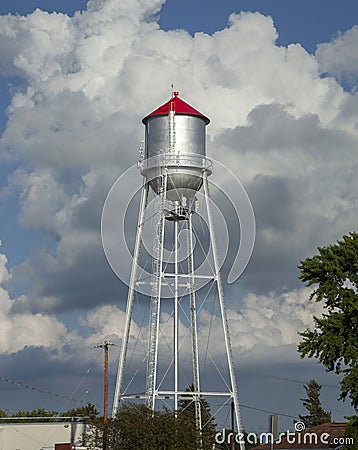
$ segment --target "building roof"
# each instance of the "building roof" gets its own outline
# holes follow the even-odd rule
[[[168,115],[170,111],[174,111],[176,113],[174,114],[195,116],[202,117],[206,125],[210,122],[210,119],[204,115],[187,103],[180,98],[179,97],[179,92],[175,91],[172,97],[169,101],[162,105],[158,108],[145,117],[142,121],[145,125],[149,118],[155,116],[159,116]]]
[[[329,422],[305,430],[305,431],[293,433],[290,432],[288,440],[286,432],[282,437],[280,443],[275,442],[273,446],[274,450],[283,449],[309,450],[332,449],[339,448],[340,444],[339,439],[344,437],[346,422],[336,422],[338,423]],[[270,450],[270,444],[266,444],[255,447],[255,450]]]

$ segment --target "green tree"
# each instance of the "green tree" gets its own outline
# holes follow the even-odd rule
[[[7,421],[5,420],[1,420],[1,418],[7,418],[8,416],[7,412],[4,410],[0,409],[0,423],[5,422]]]
[[[86,417],[92,419],[98,416],[99,415],[99,411],[97,409],[93,404],[89,403],[88,404],[82,407],[78,407],[73,409],[68,410],[68,411],[61,414],[62,416],[67,417]]]
[[[358,446],[358,417],[357,415],[355,416],[349,417],[349,421],[346,427],[345,432],[345,438],[349,438],[354,440],[353,441],[349,443],[348,439],[347,441],[346,439],[346,443],[343,447],[343,450],[357,450]]]
[[[299,415],[300,420],[305,424],[306,428],[308,428],[322,424],[331,421],[331,413],[324,410],[321,405],[320,398],[320,393],[321,387],[316,380],[312,379],[308,384],[304,386],[307,395],[307,399],[300,399],[303,401],[303,405],[307,410],[310,414],[303,416]]]
[[[158,411],[153,412],[143,404],[125,403],[118,410],[116,417],[109,419],[105,423],[102,417],[94,419],[89,431],[85,434],[84,439],[87,446],[94,448],[102,445],[104,432],[107,440],[106,444],[108,449],[115,450],[196,450],[196,438],[193,439],[192,430],[188,429],[187,424],[180,415],[176,419],[173,412],[168,410]]]
[[[29,422],[29,419],[34,418],[34,420],[37,420],[37,418],[48,418],[49,421],[53,421],[56,419],[51,419],[58,415],[58,412],[54,411],[50,411],[43,408],[40,408],[29,411],[18,410],[16,413],[11,416],[13,422],[19,423],[24,422]]]
[[[299,334],[304,338],[298,346],[298,351],[301,357],[316,358],[325,366],[328,371],[334,371],[338,374],[342,374],[340,399],[344,400],[349,397],[354,408],[358,408],[358,233],[352,232],[333,245],[317,249],[319,254],[301,261],[299,268],[301,272],[300,278],[308,286],[315,286],[309,299],[318,302],[324,302],[325,311],[320,318],[314,317],[314,330],[309,329]]]
[[[191,439],[193,442],[200,439],[202,442],[202,448],[212,448],[212,446],[215,442],[216,427],[209,403],[205,399],[201,398],[200,403],[202,430],[201,434],[198,434],[199,430],[196,429],[195,410],[195,403],[190,393],[187,400],[184,394],[182,400],[179,401],[178,418],[184,423],[186,428],[191,434]],[[188,393],[194,391],[194,385],[190,385],[186,390]]]
[[[59,417],[66,417],[70,418],[75,417],[84,417],[92,419],[98,416],[99,412],[93,404],[89,403],[85,406],[76,408],[61,413],[57,411],[40,408],[29,411],[19,410],[15,413],[10,416],[13,422],[29,422],[29,419],[34,418],[35,421],[38,418],[48,418],[48,421],[51,422],[57,421]],[[0,410],[0,417],[9,417],[6,413]],[[72,419],[64,419],[69,421]]]

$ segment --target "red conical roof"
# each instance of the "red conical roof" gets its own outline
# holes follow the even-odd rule
[[[210,122],[209,118],[205,116],[190,105],[179,98],[179,92],[175,91],[172,98],[166,103],[161,106],[145,117],[142,121],[145,125],[150,117],[157,116],[168,115],[170,111],[174,111],[175,114],[196,116],[200,117],[204,119],[206,126]]]

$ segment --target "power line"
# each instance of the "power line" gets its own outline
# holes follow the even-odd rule
[[[78,399],[72,396],[58,393],[44,389],[35,387],[22,382],[16,380],[12,380],[4,377],[0,377],[0,381],[2,381],[25,388],[31,390],[39,392],[59,398],[70,400],[75,401],[73,402],[85,403],[82,399]],[[98,406],[100,405],[95,405]]]
[[[83,400],[74,397],[69,395],[64,394],[60,394],[55,392],[44,389],[34,387],[22,382],[2,377],[0,377],[0,381],[8,382],[9,383],[28,389],[46,394],[60,398],[68,400],[72,400],[76,402],[84,403]],[[265,409],[250,406],[242,404],[241,403],[241,407],[253,410],[269,413],[291,418],[298,419],[298,417]],[[98,406],[100,405],[95,405]]]
[[[62,394],[41,388],[38,388],[22,382],[15,380],[9,379],[4,377],[0,377],[0,381],[6,382],[15,385],[19,386],[23,388],[60,398],[73,401],[77,403],[85,404],[83,398],[79,399],[70,395]],[[276,414],[280,416],[295,419],[299,417],[291,415],[270,410],[255,407],[247,405],[241,404],[240,407],[271,414]],[[299,380],[268,375],[264,375],[267,378],[275,379],[289,382],[298,383],[303,385],[306,382]],[[338,386],[331,385],[325,384],[320,384],[324,387],[334,388],[338,388]],[[95,406],[101,407],[101,405],[95,404]],[[86,374],[87,376],[88,370]]]
[[[299,384],[303,385],[307,383],[307,380],[300,380],[283,377],[280,377],[272,375],[268,375],[263,373],[259,374],[255,373],[254,375],[263,377],[267,379],[268,378],[275,380],[284,381]],[[322,387],[332,388],[336,389],[340,389],[341,388],[337,385],[333,385],[329,384],[319,383],[321,386]],[[249,374],[251,373],[249,372],[245,372]]]
[[[281,413],[274,411],[263,409],[246,405],[240,404],[240,408],[241,407],[249,409],[272,414],[276,414],[279,416],[287,417],[295,419],[300,419],[296,416],[294,416],[283,413]]]

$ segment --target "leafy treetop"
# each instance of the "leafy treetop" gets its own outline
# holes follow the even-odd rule
[[[298,351],[301,357],[316,358],[325,366],[328,371],[334,371],[338,374],[343,374],[340,399],[344,400],[349,397],[354,408],[358,408],[358,232],[352,232],[333,245],[326,247],[318,248],[318,254],[302,261],[299,267],[301,274],[300,278],[308,286],[315,286],[309,299],[318,302],[324,301],[325,311],[320,318],[314,317],[314,330],[309,329],[299,334],[304,338],[298,346]]]
[[[307,399],[300,399],[303,401],[303,405],[307,410],[310,414],[303,416],[299,415],[300,420],[305,424],[306,428],[308,428],[326,423],[331,421],[331,413],[324,410],[321,405],[320,397],[320,393],[321,387],[316,380],[312,379],[308,384],[304,386],[307,396]]]

